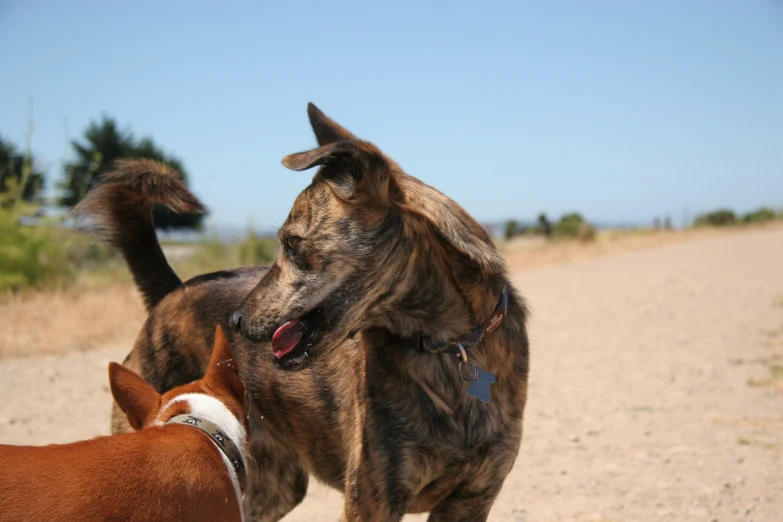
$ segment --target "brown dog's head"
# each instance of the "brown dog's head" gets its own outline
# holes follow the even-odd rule
[[[222,329],[219,325],[216,329],[214,345],[210,361],[203,378],[188,384],[177,387],[163,394],[159,393],[131,370],[115,362],[109,363],[109,377],[111,392],[117,404],[126,415],[129,423],[133,429],[139,430],[154,424],[162,424],[178,414],[192,413],[190,404],[185,400],[176,400],[193,394],[204,395],[217,399],[243,426],[247,433],[248,427],[247,420],[247,401],[244,385],[239,376],[233,353]]]
[[[483,310],[474,310],[474,301],[481,299],[475,283],[503,271],[503,262],[485,231],[452,200],[407,174],[373,144],[359,139],[310,104],[307,109],[319,148],[284,157],[284,166],[299,171],[320,166],[311,183],[297,198],[279,234],[281,247],[277,260],[231,318],[231,326],[253,341],[271,341],[276,363],[282,368],[299,368],[306,359],[340,343],[354,333],[368,327],[384,327],[394,334],[407,337],[420,332],[446,339],[478,322]]]

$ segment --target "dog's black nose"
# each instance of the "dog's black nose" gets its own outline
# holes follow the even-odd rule
[[[233,313],[229,321],[230,325],[234,331],[239,331],[241,326],[242,318],[242,313],[241,309]]]

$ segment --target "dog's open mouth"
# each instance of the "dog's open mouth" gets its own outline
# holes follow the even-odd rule
[[[308,349],[311,349],[318,339],[322,320],[322,315],[318,310],[314,310],[297,319],[289,320],[277,328],[272,337],[272,350],[275,356],[275,363],[284,368],[291,368],[302,364],[308,355]]]
[[[275,356],[280,359],[291,353],[299,346],[301,339],[305,331],[305,326],[300,320],[296,319],[287,322],[277,329],[274,334],[272,340],[272,348]]]

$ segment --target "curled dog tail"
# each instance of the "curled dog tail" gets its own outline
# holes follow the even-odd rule
[[[115,165],[115,170],[103,176],[99,182],[74,209],[74,213],[91,218],[95,223],[97,231],[104,241],[121,251],[142,294],[148,310],[152,309],[169,293],[180,286],[182,282],[167,262],[156,236],[152,215],[154,204],[160,204],[177,213],[203,213],[205,209],[199,200],[185,187],[175,170],[162,163],[147,159],[119,160]]]

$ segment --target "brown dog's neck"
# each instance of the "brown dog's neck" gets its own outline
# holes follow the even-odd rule
[[[409,253],[409,271],[414,274],[423,274],[406,289],[395,308],[391,310],[391,314],[403,328],[395,331],[403,335],[418,333],[443,341],[456,339],[484,323],[493,313],[509,283],[504,273],[497,270],[488,270],[448,244],[428,238],[422,241],[425,246],[414,246]],[[408,327],[409,323],[415,324],[415,328]],[[497,264],[503,267],[501,258]]]
[[[402,340],[422,334],[439,341],[452,341],[469,332],[486,321],[492,314],[508,282],[505,261],[496,249],[487,231],[456,203],[440,192],[417,179],[398,170],[390,177],[398,187],[401,198],[386,206],[384,219],[370,226],[368,234],[375,242],[370,254],[373,258],[373,267],[352,293],[361,296],[354,304],[359,319],[351,330],[358,331],[371,327],[381,327]]]
[[[509,301],[516,298],[507,279],[501,274],[489,274],[470,260],[453,251],[443,253],[444,248],[440,244],[427,246],[413,245],[405,255],[409,260],[408,273],[426,275],[416,280],[396,287],[397,295],[390,288],[385,294],[397,297],[391,302],[380,301],[370,315],[376,319],[376,324],[400,339],[403,345],[408,345],[420,351],[419,334],[438,342],[450,342],[458,340],[486,322],[493,314],[501,301],[505,288],[509,289]],[[506,310],[516,312],[519,307],[507,305]],[[493,337],[502,336],[499,331],[491,333]],[[484,347],[476,346],[474,351],[484,351]],[[506,321],[505,315],[500,330]]]
[[[401,338],[399,344],[410,347],[407,353],[421,353],[417,334],[423,334],[439,341],[454,341],[482,324],[490,318],[502,297],[504,289],[509,288],[507,313],[498,329],[486,336],[485,340],[468,350],[468,356],[484,369],[504,378],[516,363],[514,340],[525,329],[526,307],[514,290],[507,276],[505,262],[481,227],[467,215],[453,214],[448,209],[440,220],[458,219],[460,227],[468,228],[474,236],[470,245],[480,247],[474,251],[459,242],[458,238],[444,236],[429,217],[415,214],[405,221],[414,240],[410,242],[406,253],[409,273],[422,274],[416,284],[406,289],[400,301],[406,306],[395,306],[390,316],[394,319],[389,330]],[[421,354],[428,359],[432,358],[434,366],[427,364],[429,371],[443,371],[450,376],[458,364],[452,356],[433,354]],[[421,361],[415,355],[412,361]]]
[[[489,319],[499,302],[507,284],[504,279],[495,278],[491,281],[464,283],[459,285],[451,270],[445,265],[439,270],[432,270],[437,263],[422,256],[416,264],[428,265],[426,269],[417,266],[409,271],[415,274],[426,274],[425,278],[409,281],[398,286],[396,295],[392,289],[388,289],[383,293],[390,296],[388,301],[381,299],[371,305],[367,314],[373,321],[375,326],[381,326],[393,334],[403,338],[421,334],[439,341],[449,341],[454,340],[473,330]],[[421,255],[412,252],[411,257]]]
[[[487,231],[458,204],[434,188],[407,174],[399,173],[395,178],[408,198],[406,204],[400,207],[406,226],[413,237],[418,237],[417,250],[428,253],[426,258],[421,259],[424,265],[437,266],[439,279],[432,282],[437,291],[448,293],[451,289],[460,297],[469,316],[469,323],[478,324],[486,319],[495,307],[508,280],[505,261],[497,251]],[[456,312],[452,307],[450,314]]]
[[[466,394],[467,385],[459,375],[460,357],[450,353],[428,353],[421,350],[419,336],[402,336],[396,335],[383,328],[369,328],[361,331],[357,339],[366,355],[366,359],[371,366],[383,368],[383,372],[398,375],[402,382],[418,384],[423,392],[446,412],[455,412],[460,408],[471,408],[483,404],[477,399]],[[526,344],[525,324],[527,311],[524,302],[509,285],[508,309],[503,321],[497,329],[485,336],[480,343],[467,349],[468,359],[484,371],[493,373],[497,384],[493,385],[492,402],[501,404],[518,399],[507,395],[508,390],[518,390],[523,384],[519,379],[520,372],[526,372],[527,363],[526,352],[522,349]],[[446,340],[455,340],[457,336]]]

